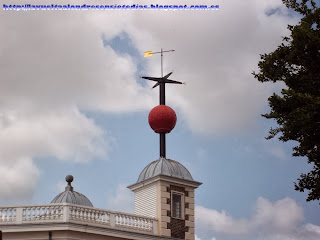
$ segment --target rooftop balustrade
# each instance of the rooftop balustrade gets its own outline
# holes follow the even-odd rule
[[[131,230],[141,232],[147,232],[157,234],[157,220],[154,218],[145,217],[133,214],[111,211],[91,207],[62,203],[64,204],[31,205],[26,206],[0,207],[0,225],[24,224],[37,223],[35,224],[57,223],[84,223],[90,225],[119,229],[125,229],[129,231]]]

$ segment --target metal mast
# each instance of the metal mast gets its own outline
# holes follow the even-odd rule
[[[160,53],[161,57],[161,78],[149,77],[141,77],[148,80],[154,81],[158,82],[152,87],[154,88],[158,86],[159,84],[159,99],[160,105],[165,105],[165,83],[182,84],[184,83],[177,81],[168,79],[168,78],[172,73],[172,72],[168,74],[165,76],[163,76],[163,53],[168,52],[172,52],[176,50],[169,50],[165,51],[164,52],[162,48],[160,52],[153,52],[151,51],[145,52],[145,57],[150,56],[154,54]],[[160,133],[160,157],[166,158],[166,133]]]

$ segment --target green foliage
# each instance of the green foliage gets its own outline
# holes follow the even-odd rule
[[[281,96],[274,94],[269,97],[268,101],[271,108],[271,112],[263,115],[267,119],[275,119],[279,127],[270,129],[268,139],[270,139],[280,134],[279,140],[285,142],[291,140],[297,141],[299,144],[293,148],[293,156],[306,156],[309,163],[313,165],[313,169],[308,174],[301,174],[297,184],[295,182],[295,190],[303,192],[307,189],[309,193],[306,201],[316,200],[320,200],[320,10],[313,0],[283,0],[283,3],[289,8],[294,10],[302,15],[302,19],[297,26],[287,26],[291,33],[291,37],[284,37],[281,45],[272,53],[261,55],[261,60],[258,64],[259,69],[259,73],[252,72],[254,76],[259,82],[277,81],[281,81],[285,83],[287,88],[281,90]]]

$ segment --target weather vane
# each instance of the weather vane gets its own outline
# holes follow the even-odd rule
[[[160,52],[154,52],[150,51],[144,52],[144,57],[149,57],[155,54],[161,53],[161,78],[153,77],[146,77],[144,76],[140,78],[158,82],[151,88],[159,87],[159,95],[160,105],[152,109],[149,114],[149,123],[151,127],[155,132],[160,134],[160,157],[166,158],[166,136],[165,134],[170,132],[175,126],[176,122],[176,115],[173,109],[165,105],[165,83],[180,84],[186,84],[181,82],[173,80],[168,79],[173,72],[168,73],[167,75],[163,76],[163,53],[168,52],[172,52],[176,50],[171,50],[163,51],[162,48]]]
[[[165,83],[182,84],[186,84],[178,81],[168,79],[168,78],[173,72],[168,73],[167,75],[163,76],[163,53],[168,52],[172,52],[176,50],[171,50],[163,51],[162,48],[160,52],[154,52],[150,51],[144,52],[144,57],[149,57],[155,54],[161,53],[161,76],[160,78],[152,77],[141,77],[141,78],[157,82],[152,88],[159,86],[160,90],[159,91],[160,105],[165,105]]]

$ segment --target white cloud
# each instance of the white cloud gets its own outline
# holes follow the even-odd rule
[[[24,110],[13,112],[7,115],[3,115],[2,119],[6,118],[5,126],[0,129],[0,143],[3,148],[0,151],[1,161],[13,161],[17,158],[26,156],[30,157],[37,156],[52,156],[62,160],[66,160],[78,162],[88,161],[93,157],[101,157],[106,155],[104,148],[106,144],[103,139],[103,131],[93,123],[94,122],[86,117],[75,108],[69,108],[61,110],[55,109],[55,111],[32,112],[32,114]]]
[[[278,86],[270,84],[259,84],[250,73],[256,68],[260,53],[273,50],[281,41],[281,36],[288,33],[286,29],[287,23],[295,21],[282,15],[266,16],[265,11],[269,9],[278,7],[285,11],[281,1],[249,1],[245,3],[237,1],[217,1],[221,6],[221,10],[213,12],[207,11],[200,14],[186,11],[172,14],[166,13],[164,25],[159,26],[154,34],[154,40],[151,45],[149,39],[136,41],[137,45],[142,49],[149,45],[150,50],[157,43],[167,42],[168,37],[170,41],[170,47],[177,49],[176,53],[165,58],[167,72],[173,68],[178,69],[171,78],[188,82],[187,87],[173,86],[168,87],[168,102],[181,110],[187,123],[193,131],[198,133],[219,135],[243,131],[253,126],[267,102],[267,98]],[[145,12],[133,20],[141,24],[140,31],[151,32],[155,25],[151,18],[147,25],[143,23],[144,17],[149,13]],[[155,75],[158,71],[158,58],[152,68]],[[175,28],[167,26],[166,22],[175,22]],[[160,18],[163,13],[159,13],[156,17]]]
[[[107,208],[110,209],[117,211],[125,212],[129,212],[133,213],[134,207],[134,202],[133,193],[125,186],[128,186],[124,184],[120,184],[117,186],[116,193],[108,197],[107,202]]]
[[[208,209],[200,206],[196,206],[196,218],[198,233],[213,233],[218,236],[223,236],[223,239],[242,239],[275,240],[280,239],[303,240],[301,239],[315,240],[320,238],[320,227],[312,224],[302,224],[304,219],[302,208],[291,198],[286,198],[273,202],[261,197],[259,197],[254,208],[254,212],[251,218],[236,219],[226,212],[212,209]]]
[[[197,205],[196,210],[197,223],[203,227],[206,226],[206,227],[211,229],[215,232],[219,232],[231,234],[246,234],[251,230],[248,228],[252,227],[248,224],[248,221],[244,219],[238,219],[240,220],[233,219],[231,215],[224,211],[219,212],[219,211],[214,210],[205,208]]]
[[[316,234],[320,235],[320,226],[315,225],[311,224],[308,224],[304,225],[305,230],[311,232],[315,233]]]
[[[218,11],[74,11],[36,11],[24,12],[0,11],[1,58],[0,67],[1,76],[0,81],[0,161],[8,187],[18,191],[1,195],[1,197],[13,197],[20,192],[25,192],[19,182],[21,177],[30,187],[28,193],[32,192],[36,185],[37,177],[30,179],[30,175],[38,171],[32,160],[36,158],[50,156],[66,161],[82,162],[106,155],[109,150],[102,130],[81,112],[86,111],[100,111],[112,113],[132,112],[150,109],[157,103],[157,95],[153,92],[137,83],[137,60],[131,56],[117,53],[110,46],[103,47],[102,38],[109,40],[125,32],[139,51],[173,48],[178,51],[165,58],[165,72],[175,68],[174,79],[188,82],[187,87],[171,86],[167,88],[168,103],[183,112],[181,116],[193,132],[204,134],[220,135],[243,131],[254,126],[254,121],[259,118],[261,109],[266,103],[266,99],[275,87],[267,84],[263,86],[252,79],[251,71],[256,68],[259,53],[273,50],[279,43],[282,36],[287,34],[286,25],[297,21],[297,19],[290,19],[284,14],[265,15],[267,9],[280,8],[285,14],[285,9],[280,0],[265,0],[261,1],[249,0],[244,3],[235,0],[225,1],[218,0],[214,2],[222,8]],[[159,57],[154,57],[145,62],[148,72],[153,75],[159,75]],[[20,163],[28,166],[19,178],[20,171],[9,168],[13,164]],[[94,3],[106,3],[103,1],[94,1]],[[109,4],[118,3],[112,0]],[[213,2],[205,1],[208,5]]]
[[[198,238],[196,234],[195,236],[195,240],[201,240],[199,237]],[[218,240],[216,238],[212,237],[211,240]]]
[[[34,157],[54,157],[59,160],[66,161],[82,162],[89,161],[94,158],[99,158],[106,157],[106,149],[108,149],[108,144],[103,137],[103,131],[95,125],[93,121],[87,118],[76,109],[70,109],[59,110],[55,109],[50,111],[38,112],[33,111],[32,115],[27,109],[3,112],[0,118],[0,161],[1,165],[0,170],[2,183],[0,187],[1,196],[1,200],[18,199],[22,199],[31,198],[34,190],[37,185],[37,181],[39,176],[39,171],[33,160]]]
[[[3,172],[2,181],[9,184],[5,188],[17,190],[9,192],[5,190],[1,194],[0,199],[22,197],[25,192],[31,195],[37,183],[37,167],[33,162],[34,158],[53,157],[63,161],[86,162],[96,158],[105,158],[110,148],[104,131],[85,115],[82,111],[132,112],[148,108],[154,105],[155,96],[151,96],[151,92],[137,84],[136,63],[129,55],[117,55],[111,47],[104,48],[102,42],[102,34],[107,38],[111,38],[125,30],[128,19],[124,19],[116,13],[103,13],[84,11],[80,13],[52,11],[23,12],[1,11],[0,16],[0,35],[3,36],[0,51],[1,58],[0,69],[1,74],[0,83],[0,164]],[[19,164],[28,166],[21,172],[16,168],[11,168],[9,164]],[[20,178],[29,188],[24,188]],[[113,24],[104,24],[112,19]]]
[[[287,34],[286,23],[295,21],[283,15],[275,14],[269,17],[265,13],[268,9],[276,8],[286,11],[280,0],[249,1],[245,3],[236,1],[216,1],[222,8],[218,11],[127,11],[125,16],[119,11],[83,11],[79,14],[70,10],[67,15],[55,10],[26,15],[19,13],[3,11],[1,15],[6,21],[1,22],[3,41],[1,55],[6,60],[0,67],[2,74],[0,96],[0,103],[13,106],[26,101],[38,106],[47,107],[54,107],[58,105],[73,104],[82,109],[124,112],[148,109],[157,102],[154,93],[136,83],[136,79],[138,75],[136,61],[127,55],[118,55],[109,47],[103,48],[102,38],[111,39],[125,31],[134,44],[141,52],[147,49],[156,49],[160,46],[174,48],[178,51],[165,58],[165,73],[173,67],[177,70],[172,77],[188,82],[188,87],[174,86],[168,87],[168,100],[182,110],[183,115],[193,131],[207,134],[235,131],[250,126],[264,104],[273,87],[267,85],[263,86],[252,79],[251,71],[256,68],[259,53],[272,50],[279,44],[282,35]],[[149,60],[150,69],[153,74],[159,74],[159,59],[155,57]],[[113,24],[104,24],[112,20]],[[39,21],[42,17],[46,21]]]
[[[39,176],[39,171],[33,163],[31,159],[25,158],[21,158],[14,161],[8,161],[4,163],[2,162],[0,166],[0,170],[1,182],[0,186],[1,200],[4,201],[22,199],[26,200],[32,198],[32,195],[37,183]]]

